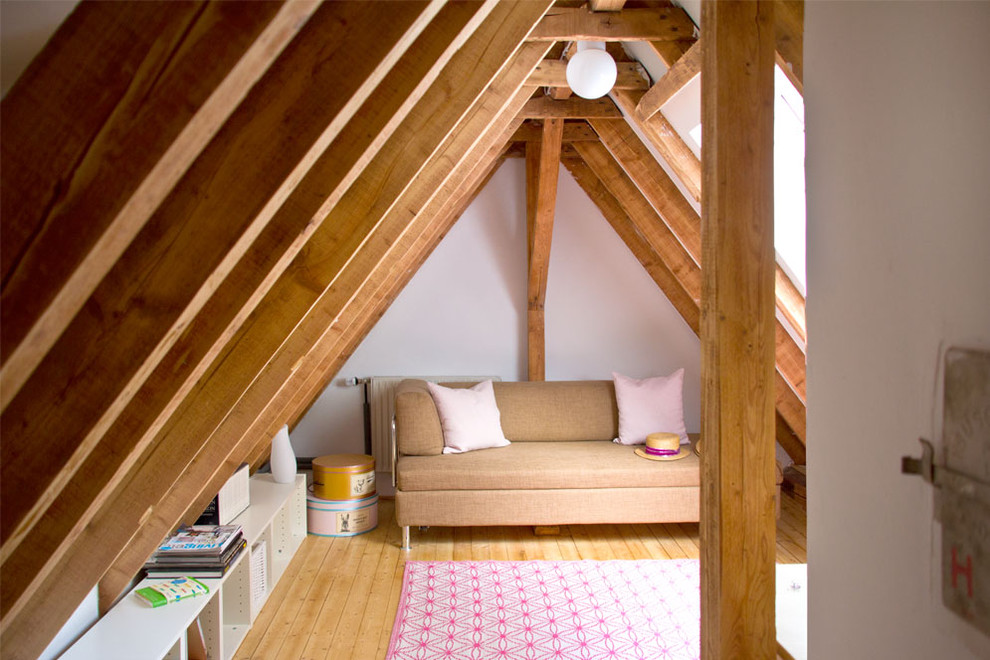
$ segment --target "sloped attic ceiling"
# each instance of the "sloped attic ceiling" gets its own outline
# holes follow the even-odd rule
[[[399,2],[395,3],[81,3],[0,104],[2,155],[1,428],[2,438],[2,627],[4,650],[16,658],[37,656],[93,585],[100,585],[102,603],[113,602],[163,535],[197,513],[242,460],[261,461],[276,429],[299,419],[504,158],[520,151],[533,161],[531,188],[539,189],[539,160],[565,164],[696,332],[700,297],[700,223],[698,215],[631,126],[646,136],[690,196],[700,197],[700,165],[647,96],[652,90],[631,61],[611,102],[564,99],[558,77],[564,45],[580,37],[648,41],[670,67],[692,48],[696,30],[686,13],[663,2],[628,2],[621,13],[591,13],[568,2]],[[778,440],[803,463],[804,433],[803,299],[779,271],[777,350]],[[799,4],[787,2],[778,22],[778,49],[800,81]]]

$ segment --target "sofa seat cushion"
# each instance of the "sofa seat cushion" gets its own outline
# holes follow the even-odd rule
[[[470,490],[507,490],[589,488],[626,488],[682,486],[698,486],[700,481],[698,456],[692,451],[685,459],[663,462],[652,461],[636,456],[634,447],[618,445],[608,440],[582,441],[523,442],[504,447],[480,450],[474,452],[433,456],[400,456],[398,466],[398,488],[404,491]]]

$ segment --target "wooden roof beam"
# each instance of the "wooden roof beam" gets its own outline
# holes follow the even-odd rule
[[[4,414],[4,469],[22,473],[22,478],[4,478],[4,519],[8,535],[4,543],[5,608],[20,606],[19,595],[32,593],[27,585],[56,563],[60,553],[50,546],[67,548],[86,521],[68,512],[84,512],[127,471],[141,435],[124,429],[114,437],[123,445],[101,445],[118,416],[181,335],[168,323],[188,324],[204,301],[204,294],[220,283],[222,271],[210,270],[210,257],[220,260],[220,269],[231,269],[237,257],[221,248],[245,250],[247,241],[233,232],[258,230],[271,216],[271,206],[290,190],[275,174],[285,175],[312,157],[313,142],[330,138],[419,33],[434,14],[428,5],[410,6],[409,11],[394,15],[387,39],[366,10],[353,17],[339,16],[352,8],[330,5],[319,10],[239,107],[191,169],[157,213],[147,233],[133,245],[98,290],[105,315],[80,315]],[[288,93],[293,75],[311,82],[312,55],[321,51],[306,41],[322,41],[341,29],[342,18],[352,21],[351,29],[337,36],[354,59],[354,67],[321,67],[329,83],[349,92],[329,99],[297,87],[299,94]],[[45,456],[17,451],[22,441],[29,443],[40,433],[53,439]],[[35,536],[17,561],[11,555],[36,523],[53,529]],[[257,174],[264,182],[245,175],[245,161],[254,162],[263,153],[270,168]],[[272,121],[295,138],[285,144],[273,138]],[[138,424],[154,419],[156,412],[139,403]],[[60,502],[57,516],[40,516],[45,507]],[[378,40],[362,39],[361,25],[374,30]],[[172,372],[165,376],[166,391],[174,392]],[[204,181],[208,181],[209,202],[196,202],[204,194]],[[72,375],[91,363],[100,369],[85,368],[85,379]],[[66,395],[61,390],[67,379],[74,384]],[[264,205],[266,215],[256,218],[251,215]],[[242,151],[232,153],[231,144],[242,144]],[[45,406],[57,406],[57,412],[46,413]],[[41,463],[32,467],[23,464],[31,459]],[[192,301],[181,302],[181,295],[192,295]],[[84,463],[83,477],[74,476]],[[177,356],[183,365],[188,355]],[[349,94],[354,103],[343,103]]]
[[[198,5],[86,3],[76,8],[0,105],[3,125],[17,129],[3,131],[2,211],[4,226],[0,312],[3,318],[0,408],[4,410],[110,268],[249,90],[312,13],[314,3],[260,4],[237,8],[221,3]],[[121,154],[127,154],[127,167],[119,167]]]
[[[775,7],[776,62],[797,90],[803,96],[803,38],[804,16],[804,0],[777,0]]]
[[[804,0],[777,0],[775,7],[775,22],[774,26],[776,43],[775,60],[799,92],[803,95],[803,44]],[[694,42],[693,38],[685,40],[663,41],[653,41],[648,44],[669,69],[687,52]]]
[[[653,41],[648,43],[651,49],[664,63],[669,70],[694,44],[696,40],[695,38],[687,39],[667,41]]]
[[[598,141],[598,136],[586,121],[570,121],[564,120],[561,142],[566,143],[577,141]],[[522,142],[524,143],[542,141],[543,130],[539,120],[527,120],[517,129],[510,139],[510,143]]]
[[[570,8],[556,7],[551,9],[529,37],[533,41],[634,41],[664,41],[690,39],[694,36],[695,26],[685,11],[678,7],[647,9],[625,9],[619,12],[597,12],[584,8]]]
[[[195,404],[184,402],[162,434],[161,443],[172,447],[177,456],[196,457],[185,464],[149,460],[131,480],[132,487],[146,493],[140,499],[156,498],[155,515],[126,546],[125,554],[116,559],[106,578],[122,589],[156,542],[180,521],[192,493],[204,493],[203,486],[216,480],[215,466],[237,464],[257,439],[247,432],[258,419],[255,414],[272,401],[317,339],[325,333],[338,333],[333,319],[407,228],[411,217],[444,188],[445,180],[496,117],[507,111],[507,125],[528,96],[528,90],[518,93],[529,74],[549,48],[550,44],[526,44],[510,59],[511,54],[549,3],[500,3],[466,46],[453,57],[432,91],[420,102],[340,201],[253,315],[200,382]],[[501,67],[503,73],[484,88]],[[214,403],[206,412],[202,400]]]
[[[700,217],[653,155],[625,120],[593,119],[589,122],[604,145],[655,209],[659,212],[695,262],[700,266],[701,254],[701,222]]]
[[[653,206],[657,209],[696,262],[700,264],[701,246],[700,217],[636,134],[624,120],[590,119],[590,123],[605,145]],[[806,342],[804,315],[804,299],[779,264],[775,266],[776,297],[777,308],[796,332],[802,344]],[[804,349],[793,342],[777,342],[791,368],[789,380],[801,384],[796,388],[803,399],[804,366],[797,356],[804,353]]]
[[[122,514],[122,510],[128,508],[127,504],[122,506],[121,502],[126,502],[133,508],[135,502],[149,502],[146,485],[142,485],[131,478],[128,483],[138,489],[135,491],[129,491],[126,484],[123,485],[124,490],[118,492],[125,493],[119,496],[123,498],[118,501],[112,501],[94,515],[92,524],[85,526],[86,530],[102,529],[106,527],[113,529],[119,527],[129,527],[121,521],[114,523],[114,518],[125,516],[127,514]],[[201,439],[207,436],[198,436],[194,435],[183,441],[179,442],[166,439],[170,436],[165,435],[160,439],[164,441],[164,446],[169,447],[175,452],[171,457],[167,451],[157,459],[142,463],[143,467],[152,470],[153,475],[157,468],[152,466],[161,467],[162,463],[155,462],[156,460],[163,461],[166,466],[173,467],[169,464],[175,462],[176,457],[180,457],[177,466],[181,471],[181,465],[185,464],[183,461],[195,454],[195,450],[198,449]],[[68,561],[76,560],[84,562],[101,561],[98,556],[106,556],[105,552],[115,552],[112,538],[103,537],[99,539],[85,534],[78,539],[82,542],[77,544],[76,551]],[[529,28],[538,18],[541,12],[531,5],[522,11],[524,13],[529,13],[531,17],[529,25],[522,28],[517,32],[517,43]],[[457,80],[457,85],[447,84],[447,88],[458,89],[463,87],[462,81],[464,77],[464,70],[459,69],[455,77]],[[39,591],[43,593],[39,598],[39,600],[49,597],[53,593],[58,592],[50,592],[47,588],[47,583],[43,583]],[[93,570],[92,565],[89,570],[83,569],[76,574],[86,574],[91,573],[98,575],[103,571],[98,569]],[[179,493],[177,497],[181,498],[193,495],[195,492],[187,488],[185,493]],[[393,25],[396,21],[394,12],[395,8],[390,8],[391,15],[388,24]],[[495,29],[500,29],[507,28],[505,21],[499,21]],[[457,52],[466,51],[475,55],[480,51],[470,49],[466,47]],[[381,22],[381,19],[375,20],[375,17],[371,16],[367,19],[372,23]],[[380,40],[381,36],[380,25],[375,26],[376,32]],[[477,64],[475,60],[463,66],[473,67]],[[488,46],[491,40],[487,38],[483,40],[484,46]],[[183,442],[192,443],[189,447],[182,447]],[[464,96],[465,103],[469,103],[473,97],[468,98]],[[196,488],[201,487],[204,482],[196,482]],[[368,43],[375,43],[376,40],[363,39]],[[443,100],[434,100],[434,104],[438,103],[443,104]],[[434,65],[435,60],[431,59],[429,61],[430,66]],[[310,49],[311,53],[320,51],[320,49]],[[353,22],[350,26],[351,31],[355,31]],[[416,59],[423,60],[421,52]],[[402,140],[408,144],[408,135]],[[139,524],[137,520],[133,521],[134,527]],[[512,29],[506,29],[510,35],[513,33]],[[303,67],[304,72],[313,67]],[[120,545],[126,544],[126,540],[121,540]],[[201,403],[198,410],[202,411],[203,407]],[[477,83],[483,87],[484,81]],[[337,67],[323,67],[329,69],[333,69]],[[157,478],[153,478],[148,481],[153,482]],[[180,412],[182,409],[182,404],[176,404],[180,406]],[[157,498],[149,501],[157,502]],[[538,55],[540,56],[544,55],[542,51]],[[534,65],[538,57],[533,60]],[[53,577],[57,582],[57,575]],[[438,113],[433,113],[435,118]],[[68,567],[64,570],[71,570]],[[166,426],[166,431],[170,427]],[[105,548],[96,546],[106,546]],[[61,565],[58,570],[62,570]],[[460,107],[466,107],[465,104]],[[304,217],[308,219],[309,215]],[[360,56],[359,52],[356,56]],[[133,475],[128,475],[129,478]]]
[[[82,470],[85,485],[110,478],[107,470],[118,465],[129,446],[132,462],[146,449],[182,400],[254,308],[276,278],[325,217],[327,205],[332,205],[353,181],[386,137],[390,136],[415,100],[420,99],[450,53],[456,52],[493,5],[451,3],[445,6],[362,108],[361,121],[348,124],[324,155],[317,161],[266,231],[213,297],[146,384],[137,400],[141,405],[128,407],[121,419],[101,441],[101,446],[114,449],[92,454]],[[88,499],[72,497],[58,507],[64,515],[41,522],[63,521],[71,507],[82,507]],[[126,471],[118,467],[115,477],[102,490],[113,490]],[[152,424],[147,419],[162,410]],[[319,201],[329,194],[322,207]]]
[[[775,288],[777,300],[777,309],[795,331],[802,343],[807,344],[806,315],[806,299],[788,275],[778,264],[775,276]]]
[[[566,76],[567,61],[559,59],[547,59],[542,61],[527,81],[527,85],[534,87],[542,87],[561,88],[568,87]],[[617,62],[617,77],[613,89],[628,89],[646,91],[649,87],[649,80],[644,68],[637,62],[627,61],[629,62]]]
[[[670,167],[695,201],[700,201],[701,191],[701,161],[688,146],[660,111],[644,121],[640,120],[636,113],[636,109],[644,94],[635,90],[612,90],[611,96],[627,117],[636,124],[656,148],[659,154]]]
[[[518,117],[522,119],[549,119],[553,118],[566,119],[576,119],[596,117],[608,117],[617,118],[622,116],[621,112],[612,100],[607,97],[592,100],[574,97],[562,100],[554,99],[548,96],[538,96],[530,99],[520,111]]]
[[[541,142],[528,142],[526,151],[528,252],[528,380],[533,381],[545,381],[545,301],[556,200],[564,121],[555,117],[544,120]]]
[[[660,110],[663,105],[700,75],[702,39],[698,39],[684,55],[671,67],[665,73],[643,96],[639,101],[635,110],[637,118],[642,122],[646,121]]]
[[[636,109],[644,95],[636,90],[622,90],[616,89],[611,95],[622,110],[628,121],[633,122],[650,141],[664,160],[674,172],[687,191],[696,201],[700,201],[701,189],[701,163],[661,112],[657,112],[645,120],[640,119]],[[802,342],[806,342],[805,300],[803,296],[785,272],[778,265],[776,272],[777,307],[793,328]],[[616,56],[625,57],[620,53],[616,52]]]

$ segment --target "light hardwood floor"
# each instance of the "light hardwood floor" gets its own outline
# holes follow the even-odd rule
[[[699,558],[699,524],[576,525],[560,527],[559,536],[535,536],[530,527],[433,528],[412,532],[413,549],[407,553],[400,549],[400,530],[394,521],[394,501],[382,499],[379,505],[379,526],[368,534],[346,538],[307,537],[234,657],[238,659],[279,659],[316,658],[370,660],[385,657],[397,605],[405,560],[575,560]],[[803,502],[786,493],[782,494],[782,513],[777,525],[777,562],[782,563],[806,563],[806,515]]]

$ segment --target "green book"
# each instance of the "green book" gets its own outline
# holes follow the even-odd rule
[[[137,596],[153,607],[160,607],[169,603],[200,595],[209,593],[209,587],[200,581],[190,577],[181,577],[148,585],[135,591]]]

